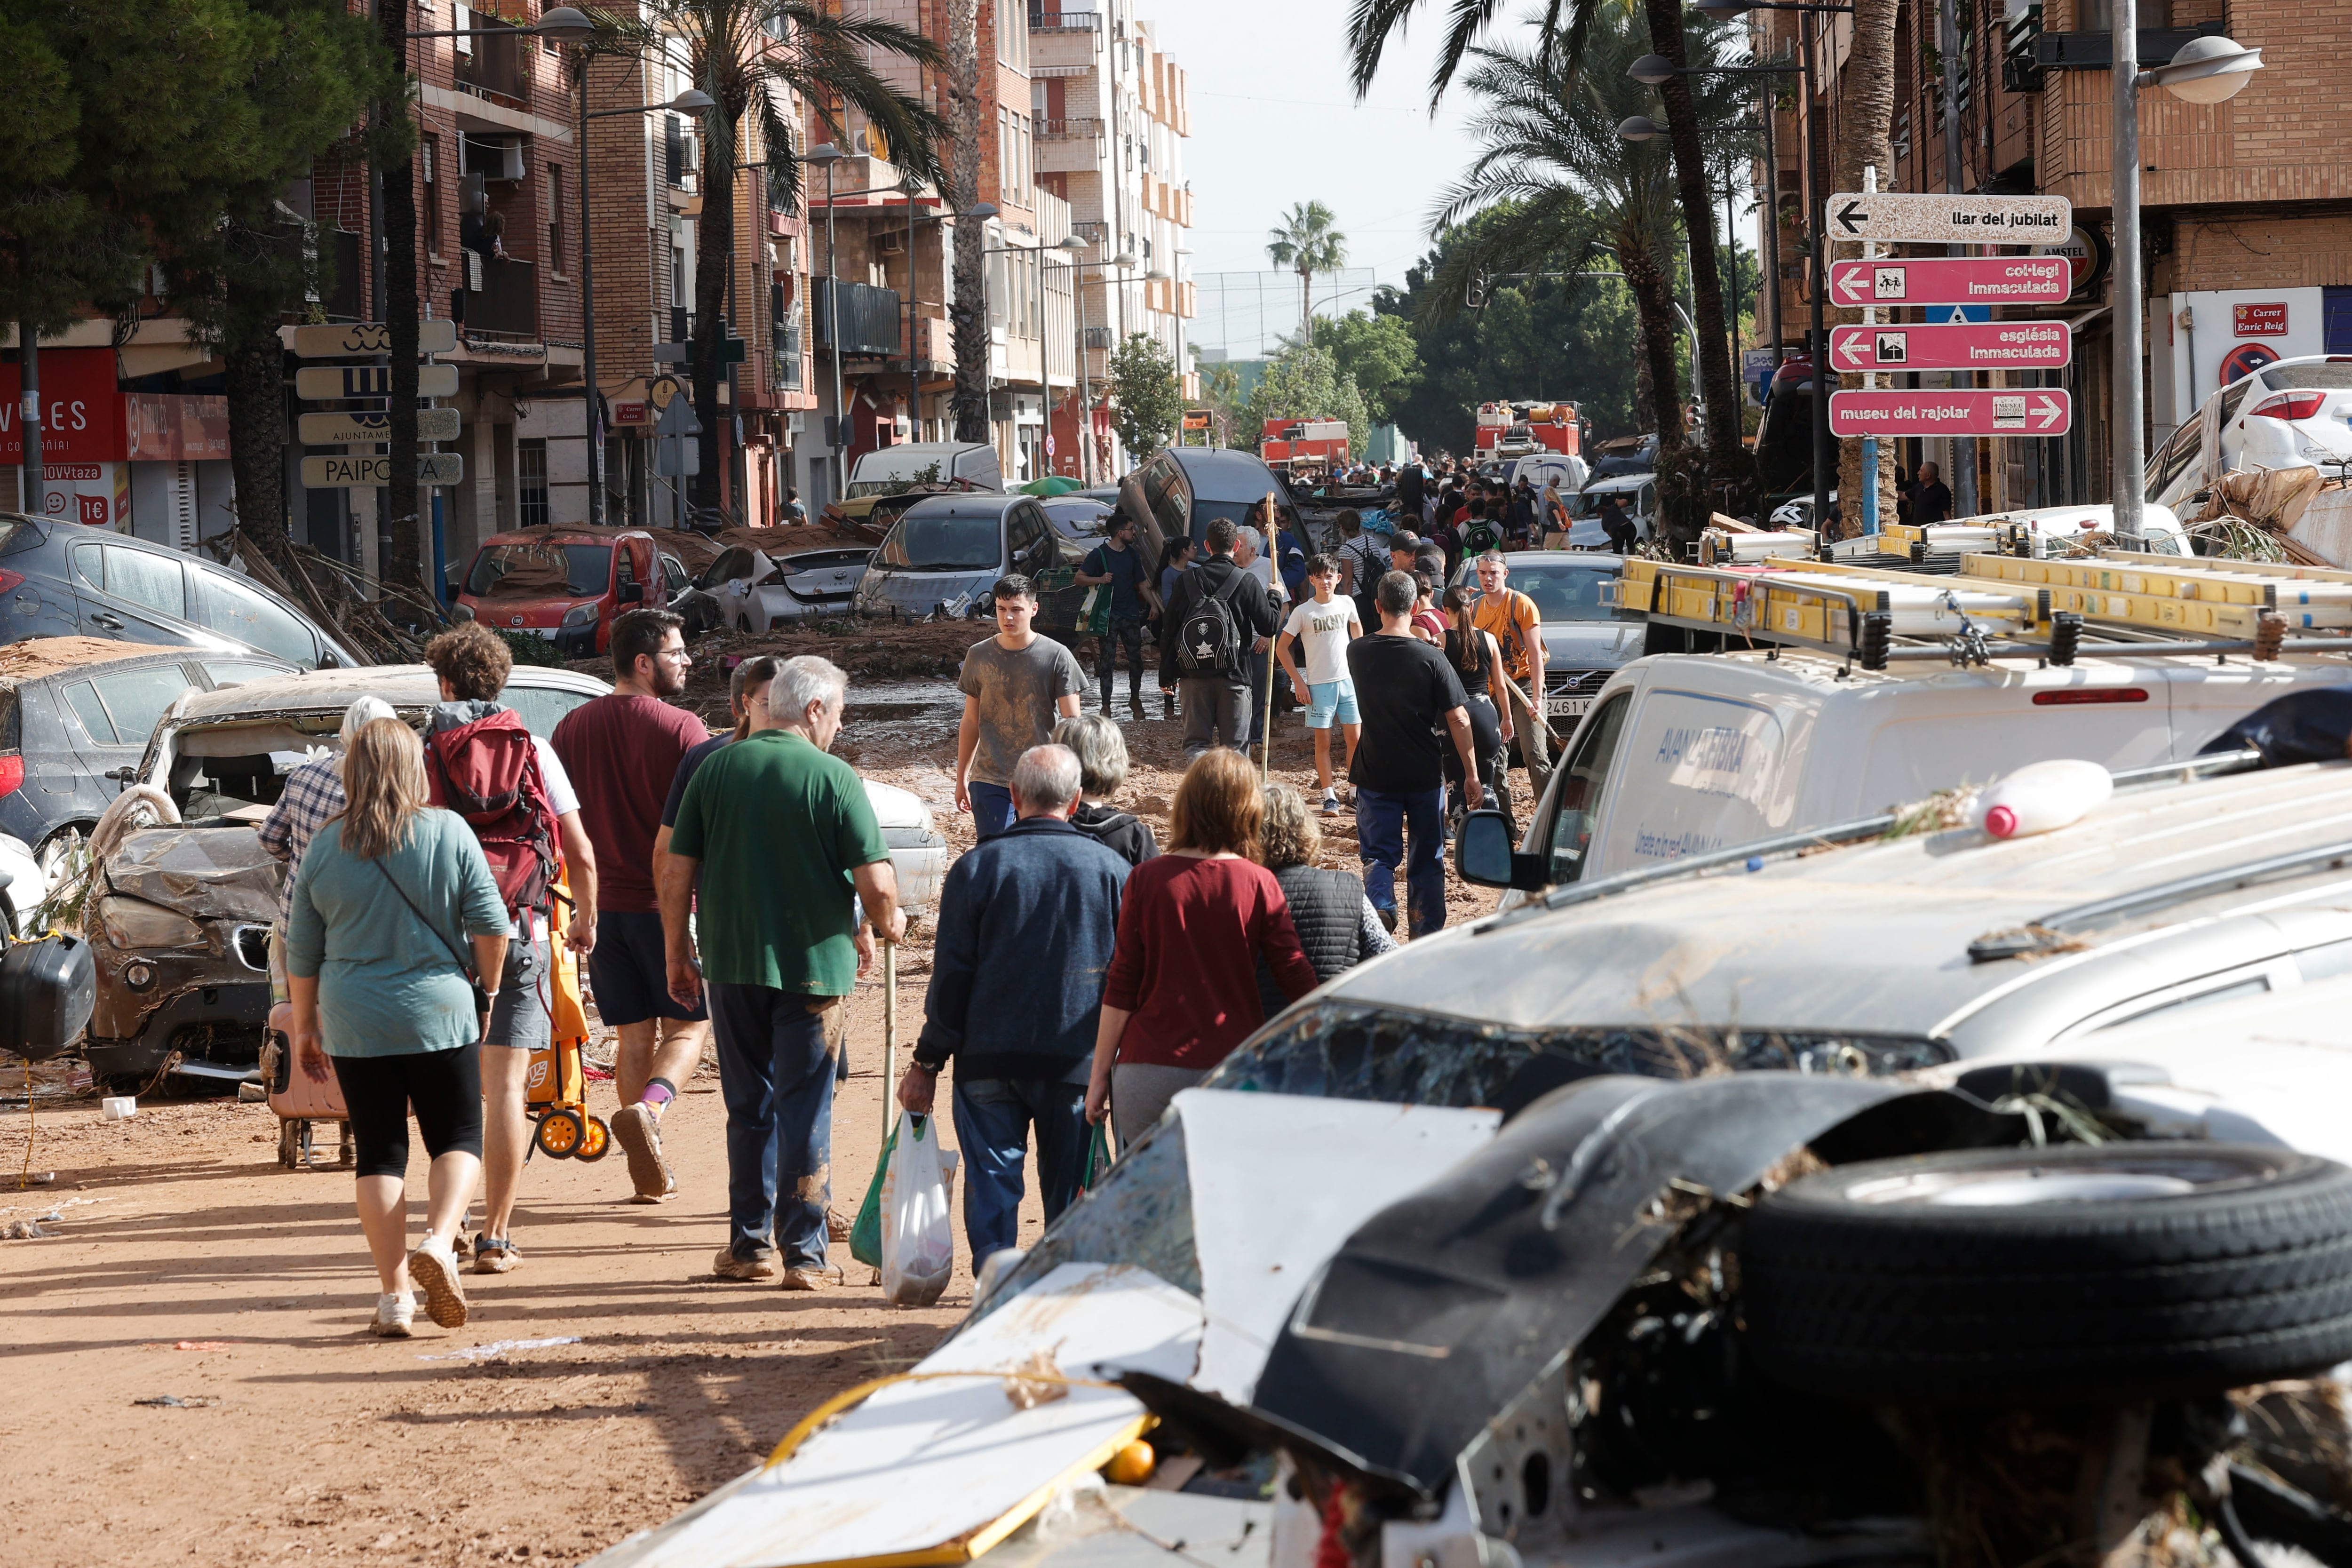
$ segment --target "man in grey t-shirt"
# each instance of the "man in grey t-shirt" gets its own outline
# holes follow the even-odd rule
[[[1016,819],[1010,784],[1018,758],[1030,748],[1050,743],[1055,720],[1078,716],[1085,673],[1067,647],[1038,634],[1033,626],[1038,602],[1031,580],[1018,574],[1003,577],[992,589],[998,635],[968,649],[958,683],[966,699],[958,735],[957,806],[972,814],[980,841],[1004,832]]]

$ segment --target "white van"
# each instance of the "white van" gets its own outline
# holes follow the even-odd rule
[[[1539,495],[1547,483],[1556,484],[1563,496],[1571,495],[1582,488],[1590,477],[1590,468],[1582,458],[1549,449],[1540,449],[1516,459],[1511,468],[1507,483],[1514,488],[1523,479]]]
[[[899,493],[920,487],[935,486],[1001,493],[1003,489],[1002,470],[995,448],[984,444],[946,443],[911,443],[881,448],[859,458],[852,471],[846,499]]]
[[[2299,687],[2352,680],[2352,666],[2217,658],[2084,657],[2068,668],[2011,658],[1966,670],[1913,664],[1874,673],[1814,652],[1786,649],[1716,655],[1654,655],[1631,663],[1610,679],[1573,736],[1521,848],[1541,859],[1551,884],[1582,880],[1871,816],[1964,783],[1984,783],[2033,761],[2077,757],[2118,769],[2186,760],[2252,710]]]

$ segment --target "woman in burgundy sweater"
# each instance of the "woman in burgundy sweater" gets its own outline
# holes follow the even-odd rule
[[[1172,805],[1171,841],[1163,854],[1131,871],[1122,896],[1114,952],[1108,968],[1087,1103],[1087,1117],[1097,1123],[1109,1113],[1122,1151],[1156,1123],[1175,1092],[1198,1083],[1265,1019],[1255,978],[1261,955],[1286,994],[1295,1001],[1318,984],[1300,945],[1278,880],[1254,859],[1262,826],[1263,803],[1255,771],[1241,752],[1221,748],[1206,752],[1189,767]]]

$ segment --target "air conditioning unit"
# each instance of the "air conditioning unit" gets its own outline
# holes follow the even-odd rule
[[[1108,350],[1113,346],[1111,329],[1105,327],[1087,327],[1085,334],[1086,347],[1090,350],[1099,349]]]
[[[497,138],[467,134],[461,139],[465,161],[463,173],[482,174],[488,181],[511,183],[521,181],[525,176],[524,149],[520,138]]]

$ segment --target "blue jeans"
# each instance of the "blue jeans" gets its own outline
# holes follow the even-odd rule
[[[713,983],[706,984],[728,1121],[730,1247],[737,1258],[749,1259],[770,1244],[771,1233],[786,1267],[814,1269],[826,1266],[831,1119],[835,1078],[822,1015],[809,1013],[807,995],[761,986]],[[779,1180],[790,1185],[780,1202]]]
[[[1031,1079],[966,1079],[959,1074],[953,1088],[953,1120],[964,1163],[964,1213],[967,1236],[975,1269],[993,1252],[1017,1245],[1018,1213],[1024,1191],[1024,1164],[1032,1123],[1035,1128],[1039,1182],[1045,1222],[1049,1226],[1077,1194],[1090,1131],[1085,1118],[1085,1085]]]
[[[1017,818],[1009,787],[971,780],[966,784],[976,830],[976,841],[985,841],[1008,830]]]
[[[1444,792],[1442,787],[1422,792],[1398,793],[1359,788],[1355,794],[1359,840],[1366,894],[1376,910],[1396,910],[1393,879],[1400,863],[1405,863],[1409,934],[1419,937],[1445,924],[1444,879],[1442,856]],[[1408,837],[1411,860],[1405,859]]]

